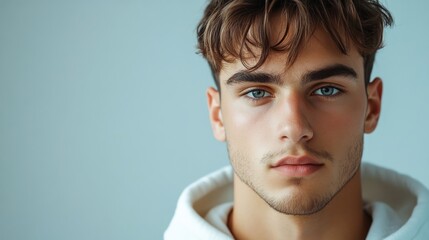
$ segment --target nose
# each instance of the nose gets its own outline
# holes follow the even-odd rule
[[[308,120],[310,119],[310,113],[306,101],[296,93],[290,93],[290,94],[279,100],[277,108],[278,117],[276,118],[278,122],[277,123],[278,128],[277,129],[278,135],[281,141],[288,141],[293,143],[297,143],[311,140],[313,137],[313,130]]]

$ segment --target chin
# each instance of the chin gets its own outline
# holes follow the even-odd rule
[[[270,207],[278,212],[289,215],[309,215],[314,214],[322,210],[333,198],[335,194],[329,194],[317,193],[310,191],[303,192],[302,190],[292,190],[282,196],[278,196],[271,198],[263,199]]]

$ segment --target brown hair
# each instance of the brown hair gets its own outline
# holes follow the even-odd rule
[[[382,47],[383,32],[384,26],[389,26],[393,23],[393,19],[389,11],[376,0],[321,0],[317,1],[301,0],[211,0],[206,8],[202,19],[197,27],[198,49],[207,60],[211,68],[217,88],[220,89],[218,77],[223,61],[228,62],[238,59],[251,71],[255,70],[263,64],[271,51],[288,51],[287,64],[292,64],[298,56],[304,42],[308,40],[317,28],[322,28],[332,39],[343,54],[347,54],[350,42],[356,47],[364,59],[365,85],[369,82],[370,76],[374,62],[376,51]],[[270,22],[273,16],[278,13],[284,19],[285,27],[282,37],[276,42],[270,39]],[[248,54],[259,59],[255,65],[251,66],[245,60]]]

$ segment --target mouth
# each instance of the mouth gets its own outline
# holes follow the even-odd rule
[[[310,157],[306,156],[298,156],[300,157],[293,156],[289,156],[280,160],[270,167],[272,169],[278,172],[282,175],[293,177],[301,177],[308,176],[316,172],[322,168],[324,164]]]

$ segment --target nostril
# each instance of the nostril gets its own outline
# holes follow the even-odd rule
[[[312,139],[314,134],[312,129],[309,124],[300,125],[294,124],[289,124],[281,129],[281,132],[280,137],[282,141],[291,141],[293,142],[308,141]]]

